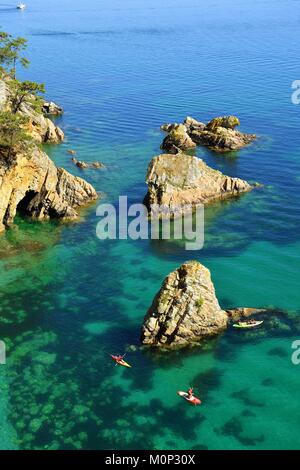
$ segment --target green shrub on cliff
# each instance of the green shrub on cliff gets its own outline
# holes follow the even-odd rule
[[[196,300],[195,305],[198,309],[199,310],[200,310],[204,302],[204,301],[200,296],[200,298]]]
[[[28,149],[28,145],[32,140],[28,132],[30,128],[30,122],[25,105],[29,105],[30,111],[42,112],[42,107],[43,101],[41,96],[45,91],[45,85],[30,81],[20,81],[16,79],[16,70],[18,65],[25,67],[29,66],[29,61],[23,56],[23,52],[27,49],[27,40],[20,37],[15,37],[3,31],[0,34],[0,79],[2,79],[8,92],[8,99],[6,104],[0,112],[0,148],[1,156],[5,156],[9,158],[21,150]]]

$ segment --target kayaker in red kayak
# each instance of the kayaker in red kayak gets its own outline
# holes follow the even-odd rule
[[[123,360],[126,355],[126,354],[122,355],[119,355],[115,356],[116,363],[117,362],[119,362]]]
[[[110,355],[113,360],[115,361],[116,365],[125,366],[123,367],[131,368],[131,365],[127,363],[124,359],[124,358],[126,354],[122,355]]]
[[[183,398],[189,403],[195,405],[199,405],[201,404],[201,400],[198,398],[194,396],[194,391],[193,387],[190,387],[187,392],[182,391],[178,391],[177,394]]]

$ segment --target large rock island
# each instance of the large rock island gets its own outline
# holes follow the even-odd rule
[[[224,332],[231,320],[235,321],[248,316],[266,311],[265,309],[245,308],[239,308],[225,311],[221,308],[217,299],[209,270],[198,261],[188,261],[167,276],[155,298],[144,319],[141,336],[141,341],[145,345],[163,348],[179,348],[184,346],[201,344],[205,340]]]
[[[145,198],[145,203],[150,211],[151,205],[169,206],[176,216],[176,211],[180,212],[181,208],[191,207],[192,208],[200,204],[206,204],[210,202],[236,196],[249,191],[253,188],[249,183],[241,179],[227,176],[218,171],[211,168],[202,160],[194,156],[179,153],[177,154],[164,154],[154,157],[149,165],[146,180],[148,187],[148,192]]]
[[[160,290],[156,296],[145,318],[142,330],[142,341],[144,345],[161,346],[183,346],[192,342],[197,342],[201,339],[216,335],[225,330],[227,325],[228,319],[226,312],[222,310],[217,300],[214,287],[211,278],[209,270],[201,264],[195,261],[191,261],[184,264],[179,268],[167,276]]]
[[[239,119],[235,116],[225,116],[212,119],[209,123],[205,124],[188,116],[182,124],[164,124],[160,128],[168,134],[162,142],[161,149],[171,153],[175,153],[196,147],[196,145],[204,145],[215,151],[220,153],[238,150],[247,145],[255,139],[257,135],[243,133],[235,129],[240,125]]]

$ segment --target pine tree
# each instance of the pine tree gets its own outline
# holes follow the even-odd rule
[[[0,145],[1,153],[5,155],[9,159],[14,153],[21,149],[25,143],[29,143],[32,139],[31,138],[26,131],[26,126],[30,120],[26,117],[18,114],[13,114],[8,111],[0,112]]]
[[[16,75],[17,63],[24,67],[28,67],[30,62],[22,55],[23,51],[27,49],[27,41],[25,38],[19,37],[14,38],[13,36],[5,32],[0,32],[0,69],[1,75],[8,75],[15,79]]]
[[[30,104],[31,109],[35,109],[37,112],[41,112],[43,101],[40,95],[45,93],[45,88],[43,84],[39,84],[35,82],[30,81],[26,81],[10,80],[8,83],[10,94],[11,109],[13,114],[18,113],[21,109],[23,104],[26,103]]]

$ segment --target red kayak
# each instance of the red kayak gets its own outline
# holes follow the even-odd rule
[[[179,391],[176,393],[183,398],[188,402],[196,406],[201,404],[201,400],[195,396],[189,397],[189,394],[187,392]]]
[[[132,366],[126,362],[123,358],[125,356],[120,356],[110,355],[113,360],[119,365],[124,367],[131,368]]]

